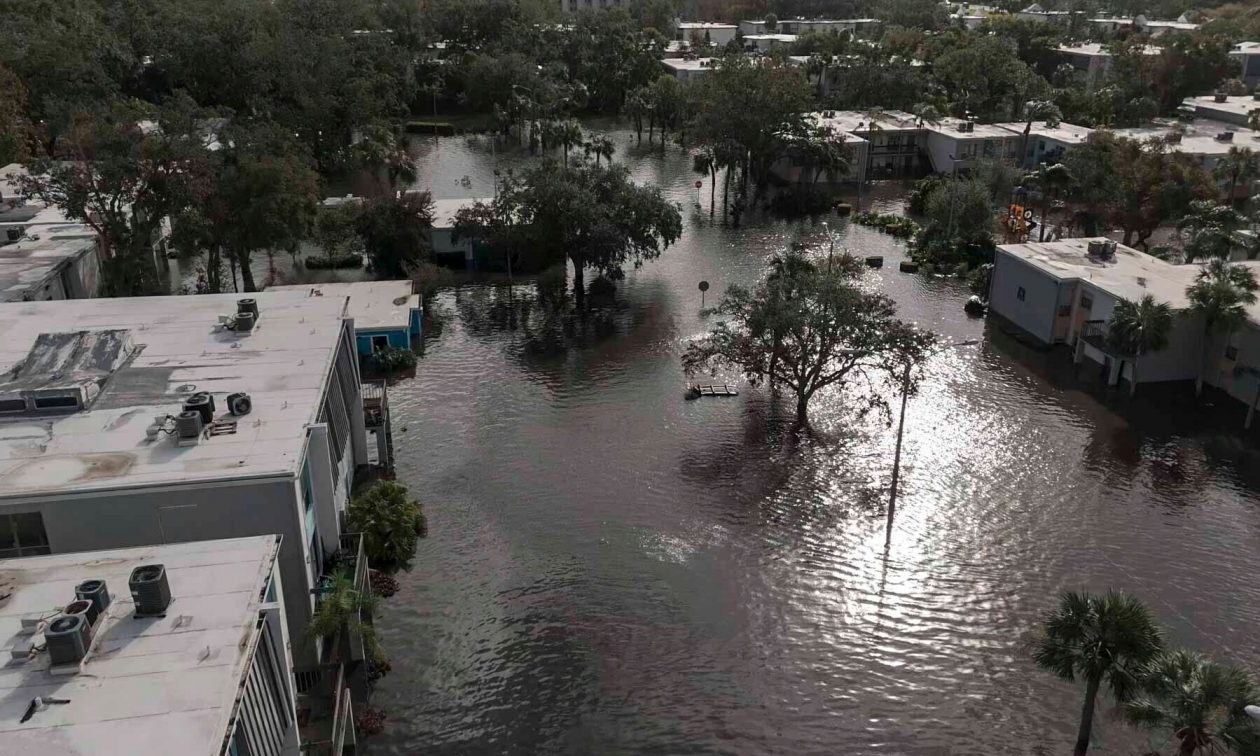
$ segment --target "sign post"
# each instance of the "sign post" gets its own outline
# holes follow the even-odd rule
[[[699,284],[698,288],[701,293],[702,297],[702,309],[704,309],[705,303],[705,294],[709,288],[709,282],[702,280]]]
[[[696,205],[700,206],[701,203],[700,198],[700,191],[704,182],[697,180],[693,183],[696,190]]]

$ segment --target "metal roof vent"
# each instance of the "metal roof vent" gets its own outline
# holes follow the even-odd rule
[[[129,587],[136,609],[136,616],[151,616],[164,614],[171,601],[171,593],[164,564],[152,564],[139,567],[132,571],[129,580]]]
[[[1217,141],[1228,142],[1232,142],[1234,137],[1234,132],[1227,131],[1218,133],[1215,137]]]
[[[181,446],[195,445],[201,436],[204,426],[201,414],[195,410],[185,410],[176,417],[176,427],[178,442]]]
[[[97,616],[105,612],[113,600],[107,588],[106,581],[99,579],[89,579],[79,584],[75,590],[76,598],[90,601],[93,605],[94,611],[89,613],[90,621],[95,622]]]
[[[230,394],[227,398],[227,402],[230,413],[236,416],[243,416],[249,414],[252,410],[252,401],[248,393],[241,392]]]
[[[202,425],[208,425],[214,420],[215,404],[212,394],[206,392],[199,392],[192,395],[183,403],[183,411],[194,411],[201,415]]]
[[[90,645],[90,631],[84,614],[75,614],[71,615],[62,615],[53,620],[43,632],[51,664],[57,666],[79,663],[85,657]]]

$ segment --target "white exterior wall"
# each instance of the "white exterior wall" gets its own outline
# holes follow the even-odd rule
[[[1138,363],[1138,383],[1193,380],[1197,375],[1200,357],[1202,330],[1201,320],[1186,313],[1182,312],[1176,315],[1168,346],[1164,350],[1140,357]]]
[[[1060,282],[1023,261],[999,249],[996,254],[990,289],[990,309],[1045,344],[1054,344],[1054,327],[1058,308],[1061,297]],[[1021,287],[1024,291],[1023,299],[1018,298]]]

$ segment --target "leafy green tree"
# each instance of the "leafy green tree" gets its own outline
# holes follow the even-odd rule
[[[29,175],[19,181],[23,193],[60,208],[67,216],[91,226],[100,236],[103,244],[103,291],[110,296],[129,296],[160,293],[163,287],[158,267],[158,241],[163,220],[192,203],[203,186],[207,172],[206,153],[201,146],[195,108],[183,99],[156,113],[131,103],[117,105],[108,113],[83,113],[60,141],[58,155],[29,163]],[[157,115],[154,128],[142,128],[138,123],[151,115]]]
[[[1178,756],[1206,756],[1228,752],[1243,756],[1260,755],[1260,732],[1245,711],[1245,707],[1257,701],[1258,690],[1247,673],[1239,668],[1215,662],[1185,650],[1164,653],[1149,666],[1139,697],[1124,704],[1123,713],[1132,723],[1165,733],[1176,743]]]
[[[426,191],[408,191],[397,195],[371,200],[363,207],[357,218],[356,227],[375,274],[380,278],[393,279],[409,277],[414,267],[427,259],[431,251],[429,236],[433,221],[434,205],[430,193]]]
[[[1022,185],[1038,192],[1040,197],[1040,223],[1038,241],[1044,241],[1048,214],[1052,201],[1056,200],[1074,185],[1075,179],[1070,170],[1062,164],[1057,163],[1049,166],[1043,164],[1039,166],[1036,171],[1025,176]]]
[[[1173,310],[1168,303],[1156,301],[1149,293],[1136,303],[1126,299],[1118,301],[1109,320],[1108,337],[1112,348],[1131,360],[1132,374],[1129,389],[1131,397],[1136,391],[1140,359],[1143,355],[1160,351],[1168,346],[1174,322]]]
[[[944,88],[952,107],[959,115],[970,114],[983,120],[1016,117],[1026,101],[1042,99],[1050,94],[1050,85],[1017,56],[1015,45],[1003,38],[950,33],[934,41],[935,45],[944,46],[944,50],[932,61],[934,77]]]
[[[937,30],[945,27],[947,20],[947,14],[943,6],[933,0],[879,0],[874,5],[874,15],[890,26],[898,26],[914,29]]]
[[[1227,336],[1248,320],[1247,307],[1257,301],[1256,293],[1260,287],[1250,269],[1217,258],[1209,261],[1198,274],[1186,293],[1190,303],[1190,312],[1199,317],[1204,325],[1199,373],[1196,378],[1196,393],[1201,394],[1212,340],[1218,334]]]
[[[1059,606],[1045,617],[1043,629],[1033,652],[1033,658],[1038,666],[1069,682],[1083,681],[1086,687],[1079,728],[1074,748],[1074,756],[1084,756],[1089,748],[1098,696],[1105,684],[1117,701],[1128,701],[1136,692],[1146,666],[1162,649],[1161,634],[1147,607],[1137,599],[1126,594],[1109,591],[1106,595],[1066,592],[1060,597]]]
[[[795,395],[797,422],[807,423],[809,402],[819,391],[855,380],[896,382],[907,364],[918,364],[926,357],[934,336],[896,318],[896,304],[886,296],[864,290],[859,284],[860,264],[852,258],[843,257],[824,266],[787,264],[752,289],[732,285],[715,312],[726,317],[706,337],[692,342],[681,359],[687,374],[727,367],[740,370],[754,385],[766,380],[786,387]],[[864,400],[872,407],[886,407],[879,392],[869,392]]]
[[[388,573],[410,569],[418,538],[425,533],[425,523],[420,505],[410,497],[405,487],[392,481],[378,481],[351,499],[346,511],[348,531],[363,533],[365,553],[372,568]]]
[[[1235,242],[1235,232],[1244,225],[1244,218],[1230,206],[1210,200],[1197,200],[1191,203],[1189,210],[1177,224],[1177,228],[1187,239],[1183,252],[1185,262],[1193,262],[1205,259],[1228,259]]]
[[[25,86],[16,75],[0,62],[0,166],[24,160],[29,156],[31,146],[35,138],[35,132],[27,117],[27,95]]]
[[[918,261],[949,273],[962,272],[992,262],[995,247],[992,234],[997,217],[989,188],[981,181],[975,178],[963,179],[946,179],[926,185],[921,200],[924,206],[925,226],[912,243],[912,256]]]
[[[307,628],[308,639],[320,638],[328,642],[348,643],[350,634],[359,634],[364,640],[368,656],[374,659],[384,659],[384,654],[374,628],[366,618],[370,618],[376,607],[376,601],[370,594],[359,591],[355,586],[352,578],[343,573],[336,573],[329,578],[329,582],[320,592],[316,609]]]
[[[658,188],[639,186],[630,181],[628,169],[618,164],[595,165],[579,161],[567,167],[544,159],[502,182],[494,203],[480,203],[458,214],[457,233],[515,250],[527,249],[541,268],[568,260],[574,267],[574,293],[578,310],[585,309],[584,271],[591,268],[608,279],[620,278],[626,264],[638,265],[655,258],[681,235],[681,216],[676,206],[664,199]]]
[[[1062,114],[1059,108],[1054,102],[1046,100],[1034,100],[1026,103],[1024,107],[1024,116],[1025,126],[1022,137],[1020,153],[1020,164],[1027,160],[1031,128],[1035,122],[1041,121],[1057,125],[1062,119]]]

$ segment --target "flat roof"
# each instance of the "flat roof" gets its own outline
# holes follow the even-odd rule
[[[1087,253],[1088,243],[1105,237],[1067,239],[1051,242],[998,245],[1000,250],[1029,264],[1059,280],[1079,280],[1094,286],[1116,297],[1136,301],[1148,294],[1182,311],[1190,306],[1186,291],[1203,267],[1199,264],[1173,264],[1118,243],[1115,257],[1109,260],[1092,259]],[[1249,318],[1260,324],[1260,303],[1248,307]],[[1260,261],[1237,262],[1260,274]]]
[[[1242,96],[1227,96],[1225,102],[1216,102],[1214,95],[1188,97],[1182,104],[1192,106],[1197,110],[1214,111],[1246,118],[1252,112],[1260,109],[1260,103],[1250,95]]]
[[[1109,58],[1112,56],[1104,44],[1098,43],[1083,43],[1075,45],[1060,45],[1056,48],[1058,52],[1062,53],[1092,57],[1105,57]],[[1146,55],[1157,55],[1162,52],[1162,48],[1151,45],[1147,45],[1142,52]]]
[[[1077,145],[1084,144],[1094,131],[1088,127],[1062,122],[1052,125],[1042,121],[1033,123],[1030,131],[1030,135],[1053,140],[1066,144]],[[1013,132],[1022,137],[1027,122],[1006,122],[994,125]]]
[[[787,43],[794,42],[800,37],[794,34],[770,33],[760,34],[745,35],[744,40],[761,40],[778,41]]]
[[[1137,127],[1112,130],[1116,135],[1132,139],[1144,140],[1153,138],[1164,139],[1174,133],[1176,127],[1180,127],[1183,133],[1179,142],[1167,144],[1170,149],[1194,155],[1222,155],[1228,153],[1231,147],[1240,146],[1255,149],[1260,148],[1260,133],[1234,124],[1202,118],[1186,123],[1161,120]],[[1222,133],[1231,133],[1235,135],[1229,140],[1220,140],[1215,137]]]
[[[492,197],[475,198],[433,199],[434,213],[434,219],[432,227],[435,230],[448,230],[453,228],[455,224],[455,217],[458,211],[466,207],[470,207],[479,202],[488,203],[493,201]]]
[[[347,299],[347,313],[353,318],[356,330],[409,328],[412,311],[421,308],[420,295],[415,293],[413,282],[409,280],[395,281],[372,281],[273,286],[267,288],[267,292],[282,291],[304,291],[311,297],[330,297]]]
[[[1008,139],[1013,136],[1009,130],[996,124],[988,124],[974,123],[971,131],[963,132],[959,130],[959,126],[964,123],[963,119],[947,117],[936,123],[924,122],[923,130],[936,133],[957,140],[984,139]]]
[[[43,227],[37,239],[29,238],[0,247],[0,303],[21,302],[32,290],[40,287],[59,272],[62,266],[95,250],[97,242],[96,235],[90,228],[78,224],[68,223],[61,227],[53,226]]]
[[[0,419],[0,498],[261,477],[290,477],[297,474],[304,451],[308,425],[317,421],[327,381],[341,341],[347,300],[341,297],[311,297],[303,291],[253,293],[261,312],[256,327],[245,335],[218,326],[218,315],[235,314],[240,294],[73,300],[0,304],[0,376],[11,372],[28,356],[40,335],[111,331],[124,333],[139,349],[108,377],[100,396],[86,409],[67,414],[10,416]],[[225,415],[227,393],[244,392],[252,397],[253,411],[237,421],[234,433],[212,436],[191,447],[180,447],[166,434],[148,442],[145,431],[157,414],[178,414],[185,399],[196,390],[213,393],[219,416]]]
[[[1245,55],[1246,54],[1260,53],[1260,42],[1239,42],[1231,52],[1235,54]]]
[[[897,132],[922,130],[913,115],[899,111],[862,112],[856,111],[824,111],[809,114],[817,124],[829,126],[839,131],[864,133],[871,132],[871,121],[877,121],[880,130]],[[829,117],[824,114],[829,113]]]
[[[259,612],[279,546],[275,535],[0,560],[0,640],[7,645],[36,637],[19,635],[22,617],[31,613],[51,617],[74,598],[74,588],[86,579],[104,579],[113,601],[98,621],[91,647],[77,674],[51,674],[47,653],[39,653],[24,662],[11,661],[0,668],[0,750],[8,756],[181,754],[187,756],[219,756],[223,749],[238,693],[248,674],[257,637]],[[173,600],[165,617],[135,618],[127,581],[135,567],[157,563],[164,564]],[[68,700],[36,712],[26,723],[19,722],[36,695]]]
[[[677,28],[682,29],[711,29],[734,30],[738,28],[736,25],[723,23],[711,22],[682,22],[677,24]]]

